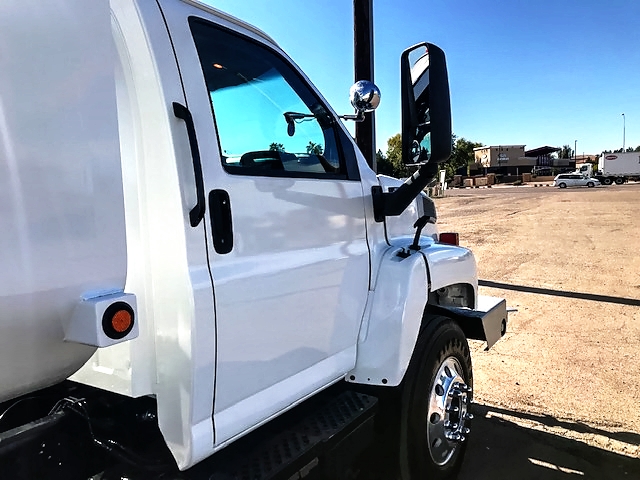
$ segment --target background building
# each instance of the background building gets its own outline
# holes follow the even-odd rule
[[[501,145],[499,146],[489,146],[479,147],[474,149],[474,155],[477,169],[481,170],[485,173],[497,173],[505,175],[518,175],[525,173],[555,169],[566,170],[571,170],[575,168],[575,159],[559,159],[551,155],[561,150],[557,147],[545,146],[525,151],[525,145]]]
[[[486,169],[486,172],[491,173],[511,174],[516,175],[525,172],[530,172],[531,169],[528,161],[520,161],[519,159],[525,157],[525,145],[503,145],[499,146],[491,146],[479,147],[474,149],[474,154],[476,165],[482,169]],[[518,167],[529,167],[523,170]]]

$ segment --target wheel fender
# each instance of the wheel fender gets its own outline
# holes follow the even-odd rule
[[[373,289],[369,293],[369,297],[360,332],[355,368],[345,376],[347,381],[362,384],[396,386],[402,381],[415,347],[424,311],[428,298],[428,275],[425,257],[419,252],[412,251],[409,256],[402,255],[403,248],[392,248],[384,254]]]
[[[433,243],[420,251],[426,256],[430,275],[430,287],[432,291],[438,290],[440,288],[455,284],[468,284],[472,286],[475,297],[478,288],[476,259],[473,254],[469,249],[462,247],[450,245]],[[469,306],[475,306],[475,299],[474,304]]]

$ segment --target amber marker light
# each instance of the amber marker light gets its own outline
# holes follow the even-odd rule
[[[133,323],[133,319],[131,315],[128,311],[124,310],[118,310],[111,319],[111,323],[114,330],[121,333],[127,330]]]
[[[134,312],[130,305],[124,302],[116,302],[108,307],[103,314],[102,324],[104,333],[110,338],[115,339],[119,339],[123,338],[130,333],[134,325]]]
[[[222,65],[217,63],[213,63],[212,66],[217,69],[223,69],[226,68]]]

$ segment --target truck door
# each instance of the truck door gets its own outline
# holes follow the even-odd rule
[[[344,128],[303,75],[264,35],[229,18],[182,2],[160,1],[174,46],[189,110],[193,117],[201,155],[206,199],[206,239],[215,297],[217,352],[214,404],[216,444],[250,428],[341,377],[355,365],[357,337],[367,295],[369,260],[365,234],[364,201],[353,143]]]

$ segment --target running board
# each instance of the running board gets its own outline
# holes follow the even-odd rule
[[[373,422],[377,406],[377,398],[347,389],[334,396],[321,394],[266,425],[183,473],[185,477],[195,480],[289,480],[324,478],[341,479],[347,472],[351,463],[372,443],[374,435]]]

